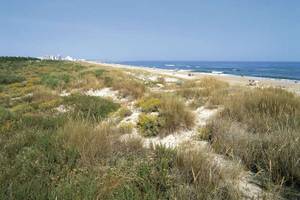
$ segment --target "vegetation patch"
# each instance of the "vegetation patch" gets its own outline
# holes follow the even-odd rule
[[[114,90],[118,90],[124,97],[131,96],[135,98],[139,98],[143,96],[146,90],[145,85],[135,80],[131,79],[124,79],[122,80],[116,80],[113,84],[112,86]]]
[[[63,104],[71,107],[73,111],[72,112],[74,117],[81,117],[97,121],[101,120],[107,117],[109,114],[118,110],[119,106],[118,104],[113,102],[110,100],[103,98],[94,96],[90,96],[79,94],[73,94],[64,98]]]
[[[194,115],[184,103],[181,99],[175,96],[172,95],[162,96],[161,103],[159,109],[159,116],[162,120],[163,122],[162,131],[166,134],[172,133],[181,129],[189,129],[193,127],[195,122],[195,117]]]
[[[15,83],[22,82],[26,80],[23,76],[21,76],[10,74],[0,74],[0,84],[10,84]]]
[[[67,74],[53,75],[55,74],[44,74],[41,79],[41,83],[51,88],[55,88],[59,86],[63,87],[64,85],[69,83],[71,79],[71,76]]]
[[[205,105],[209,106],[214,105],[218,105],[223,104],[223,103],[228,95],[228,91],[229,85],[228,83],[220,80],[213,77],[206,77],[202,78],[198,81],[185,81],[182,86],[181,85],[177,91],[177,94],[187,99],[193,100],[192,104],[199,106]]]
[[[249,169],[262,175],[261,179],[264,180],[266,185],[273,183],[280,185],[284,183],[290,186],[294,186],[300,184],[300,174],[299,159],[300,155],[299,140],[300,99],[292,94],[280,89],[266,88],[268,89],[256,89],[247,92],[234,95],[225,103],[225,108],[218,118],[206,126],[208,135],[210,136],[213,147],[217,152],[227,154],[228,156],[240,158]]]
[[[117,111],[116,115],[121,119],[122,119],[131,115],[132,113],[132,111],[126,107],[122,107]]]
[[[147,137],[156,136],[159,134],[162,126],[162,122],[160,120],[158,116],[149,114],[141,114],[139,117],[137,125],[142,134],[143,135]]]
[[[118,127],[121,134],[131,134],[133,130],[134,126],[132,123],[128,122],[122,122]]]
[[[146,97],[142,98],[139,102],[138,100],[137,106],[139,106],[142,110],[144,112],[158,112],[160,104],[161,104],[161,100],[159,98],[151,97]]]

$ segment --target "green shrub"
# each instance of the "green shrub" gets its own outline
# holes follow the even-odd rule
[[[161,126],[161,122],[159,120],[158,116],[153,115],[149,114],[140,114],[138,121],[137,126],[143,135],[147,137],[155,136],[159,134]]]
[[[146,97],[142,99],[137,103],[137,106],[141,107],[142,111],[145,112],[157,112],[159,110],[160,102],[161,104],[160,99],[152,97]]]
[[[32,57],[24,57],[8,56],[0,56],[0,62],[14,62],[19,61],[17,62],[24,61],[36,61],[40,60],[40,59]]]
[[[5,106],[10,106],[11,100],[10,96],[3,93],[0,93],[0,105]]]
[[[26,79],[24,77],[12,74],[0,74],[0,84],[10,84],[15,83],[22,82]]]
[[[4,85],[0,85],[0,93],[4,91],[5,87]]]
[[[74,116],[79,116],[90,119],[98,121],[103,119],[105,118],[111,113],[119,109],[119,104],[115,103],[110,100],[99,97],[82,95],[80,94],[72,94],[72,95],[65,97],[63,103],[68,106],[72,107]]]
[[[27,129],[18,131],[10,134],[5,137],[1,136],[1,141],[5,141],[4,145],[0,144],[0,167],[1,171],[0,176],[0,199],[48,199],[55,188],[64,177],[69,175],[65,172],[71,172],[76,162],[76,154],[68,150],[63,148],[59,141],[57,141],[52,133],[45,131],[40,131]]]
[[[102,76],[106,71],[107,70],[102,69],[98,69],[94,71],[95,76],[98,78]]]
[[[51,88],[55,88],[58,87],[61,82],[59,78],[55,76],[51,75],[44,75],[43,77],[42,75],[41,82],[41,83]]]
[[[51,130],[56,129],[64,124],[65,120],[66,120],[64,116],[48,116],[43,114],[39,115],[32,115],[26,114],[28,115],[23,115],[19,120],[18,126],[20,127],[18,128],[31,128],[42,130]]]
[[[121,118],[119,119],[122,119],[131,115],[132,113],[133,112],[126,107],[121,107],[116,114],[119,115],[117,116]]]
[[[57,88],[59,86],[63,86],[65,84],[69,83],[71,79],[71,76],[67,74],[63,73],[63,74],[56,75],[52,74],[47,74],[42,76],[41,81],[41,83],[51,88]]]
[[[13,118],[13,114],[7,109],[3,108],[5,107],[0,106],[0,124],[2,125],[5,121],[10,120]]]
[[[19,104],[13,107],[11,110],[16,113],[21,114],[33,111],[34,109],[30,104],[26,103],[24,104]]]

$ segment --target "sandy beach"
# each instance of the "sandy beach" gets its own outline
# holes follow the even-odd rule
[[[279,87],[295,93],[295,94],[300,95],[300,83],[299,81],[283,79],[265,78],[261,77],[241,76],[225,74],[219,74],[209,73],[195,72],[187,70],[174,70],[154,68],[145,67],[128,65],[108,63],[103,63],[91,61],[86,61],[87,63],[117,68],[127,69],[131,69],[140,70],[148,72],[159,75],[163,75],[172,77],[180,79],[198,79],[207,76],[211,76],[216,77],[221,80],[225,81],[232,85],[242,86],[257,87]]]

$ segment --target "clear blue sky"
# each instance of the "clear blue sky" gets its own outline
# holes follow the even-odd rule
[[[70,55],[75,57],[117,60],[232,60],[257,61],[261,60],[270,61],[300,61],[300,0],[294,0],[147,0],[6,0],[2,0],[0,8],[0,55],[39,56],[49,54],[55,54]]]

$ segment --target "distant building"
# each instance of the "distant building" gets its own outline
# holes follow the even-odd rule
[[[75,59],[70,56],[63,57],[60,55],[55,56],[53,55],[47,55],[40,58],[43,60],[61,60],[72,61],[76,61],[76,59]]]
[[[75,59],[70,56],[67,56],[63,59],[69,61],[74,61]]]

